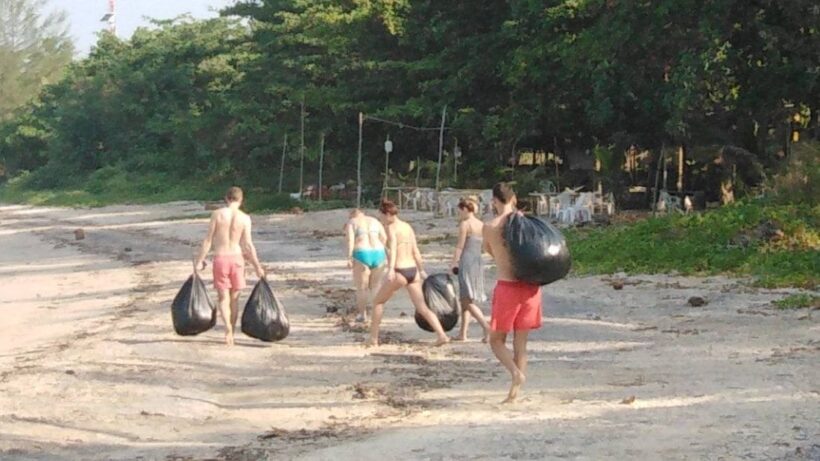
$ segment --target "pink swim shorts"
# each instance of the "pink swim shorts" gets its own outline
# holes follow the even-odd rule
[[[246,287],[246,283],[244,273],[244,260],[242,255],[236,254],[230,255],[215,255],[213,262],[213,277],[214,285],[217,290],[240,290]]]

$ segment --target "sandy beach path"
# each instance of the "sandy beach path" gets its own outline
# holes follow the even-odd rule
[[[344,211],[300,215],[254,216],[254,239],[293,324],[289,338],[271,345],[238,335],[236,348],[224,347],[222,325],[195,338],[173,334],[168,306],[190,271],[191,252],[206,231],[207,215],[200,203],[183,202],[154,206],[124,206],[77,210],[11,206],[0,208],[0,460],[95,460],[424,459],[820,459],[820,314],[806,310],[780,311],[770,304],[792,290],[763,290],[723,277],[623,276],[624,289],[613,290],[610,277],[569,278],[545,289],[546,326],[531,336],[529,379],[518,405],[500,406],[509,380],[472,325],[470,342],[432,350],[426,344],[434,338],[415,326],[409,301],[404,294],[389,303],[384,326],[386,344],[375,352],[362,348],[363,333],[340,315],[353,302],[339,237]],[[444,270],[453,240],[454,222],[411,214],[431,273]],[[704,296],[709,304],[695,308],[685,303],[690,296]],[[86,239],[75,240],[73,230],[84,228]]]

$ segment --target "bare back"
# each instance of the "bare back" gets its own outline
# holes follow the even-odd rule
[[[386,241],[386,234],[383,226],[377,219],[366,215],[362,215],[351,219],[348,223],[348,232],[353,232],[354,244],[354,249],[377,249],[384,248],[384,241]]]
[[[496,263],[497,269],[497,279],[507,281],[516,281],[512,267],[511,258],[504,236],[504,232],[510,213],[506,213],[493,219],[484,225],[483,229],[484,243],[484,247],[487,252],[491,254]]]
[[[211,220],[211,225],[213,230],[212,245],[214,255],[242,254],[242,240],[244,235],[250,228],[250,220],[249,216],[240,210],[233,210],[229,207],[225,207],[213,212]]]
[[[416,253],[418,252],[415,234],[413,229],[408,223],[401,221],[397,221],[389,226],[388,235],[390,240],[391,251],[395,251],[395,267],[399,268],[416,267]]]

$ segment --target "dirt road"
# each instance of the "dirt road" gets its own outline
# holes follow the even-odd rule
[[[780,311],[770,304],[790,291],[753,289],[740,281],[717,277],[629,276],[622,290],[614,290],[609,277],[568,278],[545,289],[546,327],[532,335],[529,378],[518,405],[501,406],[509,381],[472,324],[471,342],[434,349],[426,347],[432,336],[415,327],[409,300],[403,294],[388,304],[384,327],[386,344],[375,352],[362,347],[363,332],[349,327],[340,314],[353,302],[339,237],[345,214],[337,211],[295,216],[255,216],[255,242],[292,321],[291,335],[279,344],[265,344],[240,335],[234,349],[222,345],[222,326],[192,339],[175,336],[170,323],[169,302],[189,273],[191,253],[205,232],[207,217],[198,203],[175,203],[158,206],[126,206],[76,210],[2,206],[0,214],[0,460],[107,460],[408,459],[431,460],[468,459],[820,459],[820,312]],[[417,213],[410,216],[420,236],[431,274],[446,268],[455,223]],[[696,294],[709,300],[704,307],[689,307],[685,301]],[[74,240],[75,228],[84,228],[86,239]]]

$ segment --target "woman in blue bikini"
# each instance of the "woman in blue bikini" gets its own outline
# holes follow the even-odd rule
[[[371,293],[375,292],[383,276],[386,258],[385,247],[387,236],[383,225],[375,218],[367,216],[359,209],[353,209],[350,214],[350,218],[345,228],[347,238],[348,260],[347,266],[352,269],[354,286],[356,290],[356,322],[366,322],[367,316],[367,304],[371,297]]]
[[[398,210],[395,204],[388,200],[383,200],[380,207],[382,221],[387,227],[387,233],[389,245],[389,258],[385,280],[374,299],[369,346],[379,346],[379,328],[385,304],[397,290],[405,287],[417,313],[423,316],[428,323],[435,331],[438,338],[434,345],[439,346],[450,342],[437,317],[426,304],[422,292],[422,280],[426,278],[420,252],[418,248],[414,231],[410,225],[397,217]]]

